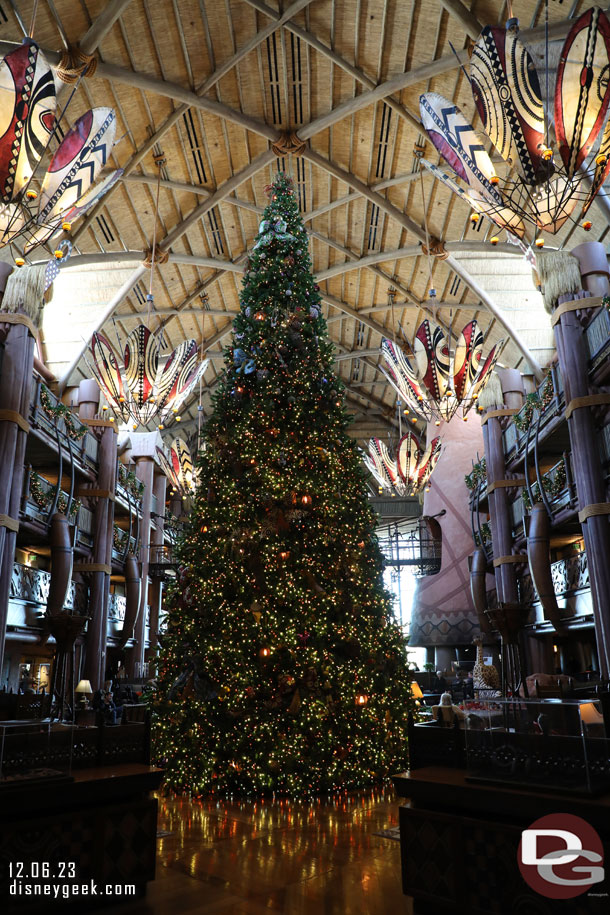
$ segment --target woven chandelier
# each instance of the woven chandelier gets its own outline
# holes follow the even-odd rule
[[[476,320],[469,322],[462,331],[453,347],[451,345],[451,332],[446,336],[442,328],[426,319],[417,330],[412,347],[401,346],[389,339],[382,340],[381,352],[386,364],[381,370],[409,410],[428,421],[435,420],[438,426],[443,421],[449,422],[459,410],[463,419],[476,402],[480,393],[489,379],[499,355],[503,341],[496,343],[483,363],[484,336]]]
[[[568,219],[583,220],[610,171],[610,121],[602,131],[610,100],[610,23],[604,12],[597,7],[586,10],[573,24],[560,53],[554,92],[548,84],[548,0],[547,5],[546,102],[554,111],[545,111],[539,77],[530,52],[519,36],[518,20],[510,18],[506,29],[485,26],[473,49],[468,76],[474,101],[486,135],[509,168],[505,176],[498,175],[479,135],[454,103],[435,92],[426,92],[419,98],[422,123],[430,140],[463,185],[423,158],[421,163],[473,207],[472,222],[485,214],[524,248],[528,237],[540,248],[544,243],[543,232],[557,233]],[[581,225],[587,230],[591,228],[590,220]]]
[[[368,445],[369,453],[364,455],[363,459],[366,466],[377,482],[381,491],[402,496],[416,494],[426,487],[441,453],[441,441],[439,436],[435,437],[425,448],[418,437],[412,430],[400,438],[396,452],[396,459],[392,458],[385,443],[377,438],[371,438]]]
[[[66,109],[56,118],[57,99],[52,70],[34,40],[24,39],[23,43],[0,60],[0,247],[17,243],[19,252],[15,259],[20,267],[24,262],[23,256],[61,231],[69,231],[74,221],[100,200],[122,174],[122,169],[114,171],[95,184],[108,158],[115,139],[116,117],[113,108],[99,107],[86,111],[65,135],[52,156],[44,176],[33,177],[53,137],[57,135],[60,120]]]

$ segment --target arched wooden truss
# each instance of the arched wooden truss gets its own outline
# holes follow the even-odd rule
[[[426,302],[429,283],[423,206],[434,242],[433,281],[437,291],[436,321],[459,329],[474,317],[486,330],[490,343],[508,336],[501,361],[540,376],[540,366],[496,301],[469,274],[459,257],[461,251],[489,251],[486,235],[492,224],[473,231],[467,206],[426,172],[421,178],[414,149],[424,144],[429,159],[434,153],[421,132],[417,99],[429,87],[462,102],[466,89],[460,63],[466,60],[466,45],[482,25],[460,0],[372,0],[364,5],[345,0],[296,0],[280,10],[260,0],[179,0],[110,0],[95,21],[88,20],[85,5],[58,0],[38,8],[35,37],[54,67],[68,47],[99,58],[94,73],[79,80],[68,116],[71,121],[89,107],[106,104],[116,108],[118,143],[111,166],[125,168],[123,177],[71,231],[75,249],[71,263],[117,264],[141,260],[152,244],[156,171],[152,154],[164,152],[157,240],[169,259],[158,267],[152,321],[164,325],[170,346],[192,336],[212,351],[223,346],[237,308],[244,257],[254,237],[271,175],[281,166],[293,174],[311,237],[311,251],[338,356],[337,369],[346,383],[350,403],[367,438],[374,420],[382,431],[394,422],[394,392],[379,369],[381,339],[411,333],[431,311]],[[95,330],[105,330],[113,317],[124,336],[142,319],[145,267],[139,266],[110,302]],[[29,25],[31,3],[8,5],[0,53],[11,51]],[[544,35],[541,5],[534,0],[514,0],[526,40],[539,41]],[[565,38],[570,25],[561,6],[551,5],[550,40]],[[78,352],[60,380],[63,385],[76,383],[88,369]],[[213,358],[204,387],[204,406],[221,363]],[[388,305],[388,288],[394,289],[393,306]]]

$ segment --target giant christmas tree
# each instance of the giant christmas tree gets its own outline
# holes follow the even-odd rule
[[[307,237],[289,178],[281,173],[268,190],[270,198],[248,264],[231,346],[225,354],[226,368],[205,433],[205,447],[199,458],[199,485],[179,556],[181,565],[177,584],[169,596],[169,616],[160,659],[155,718],[156,757],[164,761],[168,786],[198,792],[211,791],[308,793],[367,785],[404,766],[406,755],[406,720],[411,701],[404,639],[391,613],[391,598],[382,585],[382,562],[356,445],[345,432],[349,422],[341,383],[332,370],[332,350],[311,269]]]

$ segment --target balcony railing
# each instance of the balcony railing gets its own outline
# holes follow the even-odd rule
[[[115,561],[122,562],[128,554],[135,554],[137,549],[137,541],[135,537],[129,535],[128,531],[124,530],[116,525],[114,525],[113,538],[113,543],[112,556]]]
[[[9,601],[20,601],[38,606],[43,613],[46,608],[51,578],[51,572],[31,567],[14,562],[10,585]],[[71,581],[64,609],[72,610],[80,615],[87,615],[88,593],[86,585],[80,582]]]
[[[134,471],[128,469],[119,461],[117,465],[116,487],[117,493],[126,504],[139,507],[141,502],[144,489],[144,484],[136,476]]]
[[[579,590],[590,587],[590,582],[587,555],[584,550],[568,558],[552,563],[551,570],[553,585],[556,594],[563,594]]]
[[[607,309],[603,306],[593,318],[585,330],[585,335],[589,356],[591,368],[594,369],[607,357],[610,346],[610,315]]]
[[[550,369],[548,375],[533,394],[528,396],[523,406],[508,425],[503,434],[503,443],[504,453],[508,461],[512,460],[520,449],[524,447],[528,436],[528,429],[530,425],[540,419],[539,432],[541,432],[549,421],[560,412],[563,407],[563,384],[560,372],[557,366],[553,365]]]
[[[80,420],[77,415],[68,408],[39,380],[34,379],[30,410],[30,420],[33,426],[42,429],[55,441],[59,440],[60,446],[68,451],[84,467],[95,472],[97,468],[98,454],[98,443],[96,438]]]
[[[554,465],[545,473],[541,475],[542,492],[538,482],[532,483],[531,490],[535,504],[543,502],[554,515],[564,508],[575,502],[576,498],[571,470],[571,459],[569,451]],[[531,511],[530,494],[524,489],[523,496],[526,511]]]
[[[125,618],[126,606],[126,597],[118,594],[111,594],[109,598],[108,617],[109,621],[116,621],[123,622]]]
[[[555,595],[559,598],[583,590],[590,588],[590,583],[587,556],[586,552],[582,551],[572,556],[557,561],[551,564],[551,573]],[[518,583],[519,602],[525,606],[535,604],[539,599],[530,576],[527,572],[519,578]]]
[[[519,536],[522,532],[522,527],[525,514],[525,508],[523,496],[519,495],[515,500],[510,503],[509,509],[512,523],[513,533],[515,536]]]
[[[56,512],[66,512],[69,502],[69,494],[62,490],[57,494],[57,486],[30,469],[26,474],[24,480],[24,489],[21,512],[23,517],[46,526],[50,520],[54,504]],[[76,543],[89,550],[93,544],[93,513],[83,506],[78,499],[73,499],[70,505],[69,517],[70,523],[77,524]]]

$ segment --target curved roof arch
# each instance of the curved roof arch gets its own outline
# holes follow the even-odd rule
[[[93,329],[126,334],[144,314],[148,279],[142,261],[153,240],[157,172],[153,156],[164,154],[156,237],[169,260],[156,268],[152,322],[164,324],[169,346],[191,335],[213,356],[205,379],[204,408],[221,364],[216,357],[238,308],[242,268],[265,203],[264,188],[279,167],[294,176],[337,357],[336,368],[346,383],[357,420],[391,422],[395,397],[378,368],[381,337],[412,332],[430,312],[428,262],[422,251],[427,231],[443,242],[449,257],[431,262],[438,321],[458,329],[475,316],[486,331],[489,344],[506,337],[501,362],[538,376],[553,354],[549,323],[521,255],[508,245],[489,248],[492,225],[484,218],[473,228],[467,206],[427,173],[420,174],[416,146],[437,163],[433,148],[420,131],[418,98],[428,88],[454,99],[474,119],[474,104],[461,66],[467,59],[468,43],[483,25],[496,23],[499,5],[488,0],[476,2],[476,15],[459,0],[298,0],[283,7],[260,0],[119,0],[91,5],[97,16],[67,0],[39,6],[34,36],[55,66],[68,45],[99,57],[96,71],[77,82],[62,129],[93,105],[113,105],[118,115],[118,139],[108,168],[124,167],[123,179],[71,231],[74,255],[62,270],[45,319],[42,340],[46,358],[64,387],[89,374],[83,352]],[[525,37],[538,42],[544,34],[542,6],[535,0],[513,0]],[[20,41],[25,27],[12,4],[0,46],[3,54]],[[570,23],[560,5],[550,6],[550,38],[555,42],[566,36]],[[305,145],[301,155],[279,158],[273,145],[292,131]],[[566,230],[556,243],[579,243],[582,230]],[[603,216],[587,239],[604,238],[608,220]],[[574,15],[593,4],[573,4]],[[69,321],[71,339],[59,339]],[[395,289],[393,308],[388,303],[388,288]],[[62,88],[64,105],[71,90]],[[34,262],[48,256],[38,250]]]

